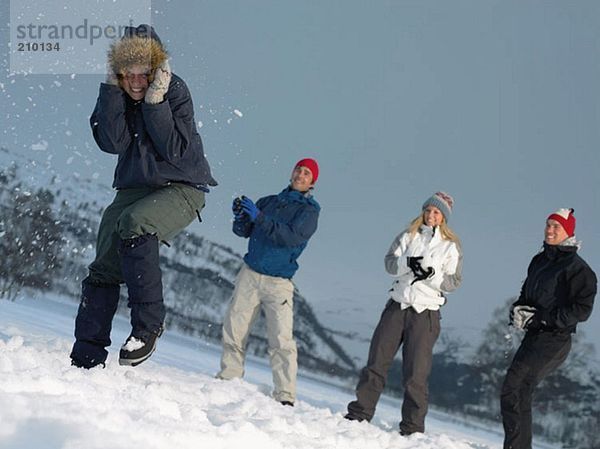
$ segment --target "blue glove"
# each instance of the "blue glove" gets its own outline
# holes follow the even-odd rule
[[[252,222],[254,222],[258,216],[260,212],[260,211],[251,199],[244,197],[242,200],[241,204],[243,212],[247,214]]]

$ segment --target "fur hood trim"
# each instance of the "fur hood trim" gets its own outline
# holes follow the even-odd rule
[[[108,53],[108,61],[111,68],[116,75],[124,74],[127,68],[136,65],[145,65],[150,67],[153,73],[169,56],[160,42],[154,39],[143,37],[135,36],[121,39],[112,44]]]

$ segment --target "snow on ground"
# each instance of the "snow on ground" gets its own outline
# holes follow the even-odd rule
[[[213,377],[219,366],[219,348],[168,331],[159,342],[157,351],[150,360],[135,368],[118,366],[118,347],[128,334],[129,324],[118,316],[113,331],[113,344],[106,369],[81,370],[70,366],[68,356],[72,342],[73,319],[77,309],[72,302],[46,298],[42,300],[23,299],[14,303],[0,300],[0,447],[8,449],[143,448],[211,448],[362,449],[405,448],[428,449],[497,449],[501,447],[501,436],[497,431],[472,428],[457,424],[440,414],[431,413],[427,420],[428,433],[406,437],[398,435],[399,402],[385,397],[372,424],[345,421],[342,416],[352,393],[302,375],[298,383],[299,399],[294,408],[282,406],[270,397],[271,381],[269,367],[260,359],[248,359],[246,380],[222,381]]]

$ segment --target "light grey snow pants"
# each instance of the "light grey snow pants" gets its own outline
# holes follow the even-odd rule
[[[244,264],[238,275],[232,299],[223,321],[223,352],[221,360],[221,370],[216,377],[224,379],[243,377],[244,371],[245,350],[251,326],[262,306],[266,319],[269,352],[274,388],[273,395],[276,400],[294,402],[296,394],[297,356],[297,349],[293,334],[293,283],[288,279],[260,274],[254,271]]]

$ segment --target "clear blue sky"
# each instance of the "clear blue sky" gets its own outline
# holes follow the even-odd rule
[[[443,310],[444,326],[480,328],[491,318],[494,309],[519,291],[529,260],[541,246],[545,216],[560,207],[575,207],[578,237],[583,241],[582,255],[594,269],[600,270],[600,206],[597,193],[600,134],[600,3],[596,1],[445,1],[269,1],[153,1],[154,25],[171,53],[173,70],[185,79],[191,90],[207,153],[220,186],[210,193],[203,224],[194,227],[200,234],[244,252],[246,243],[230,234],[230,198],[243,193],[255,199],[284,188],[295,160],[307,155],[319,160],[322,171],[314,194],[323,207],[319,230],[302,256],[296,284],[318,311],[337,310],[341,321],[346,311],[362,307],[367,328],[373,326],[384,304],[391,279],[383,270],[383,257],[394,236],[420,211],[421,202],[438,189],[453,194],[456,204],[450,224],[463,240],[465,256],[464,283]],[[47,140],[56,165],[71,159],[65,170],[111,182],[114,160],[96,150],[86,122],[95,102],[100,76],[51,76],[6,77],[7,57],[3,57],[0,145],[27,151],[39,140]],[[596,342],[600,337],[600,313],[597,309],[591,323],[582,327]],[[325,324],[335,328],[336,315],[323,315]],[[7,39],[6,24],[2,24],[2,43]]]

